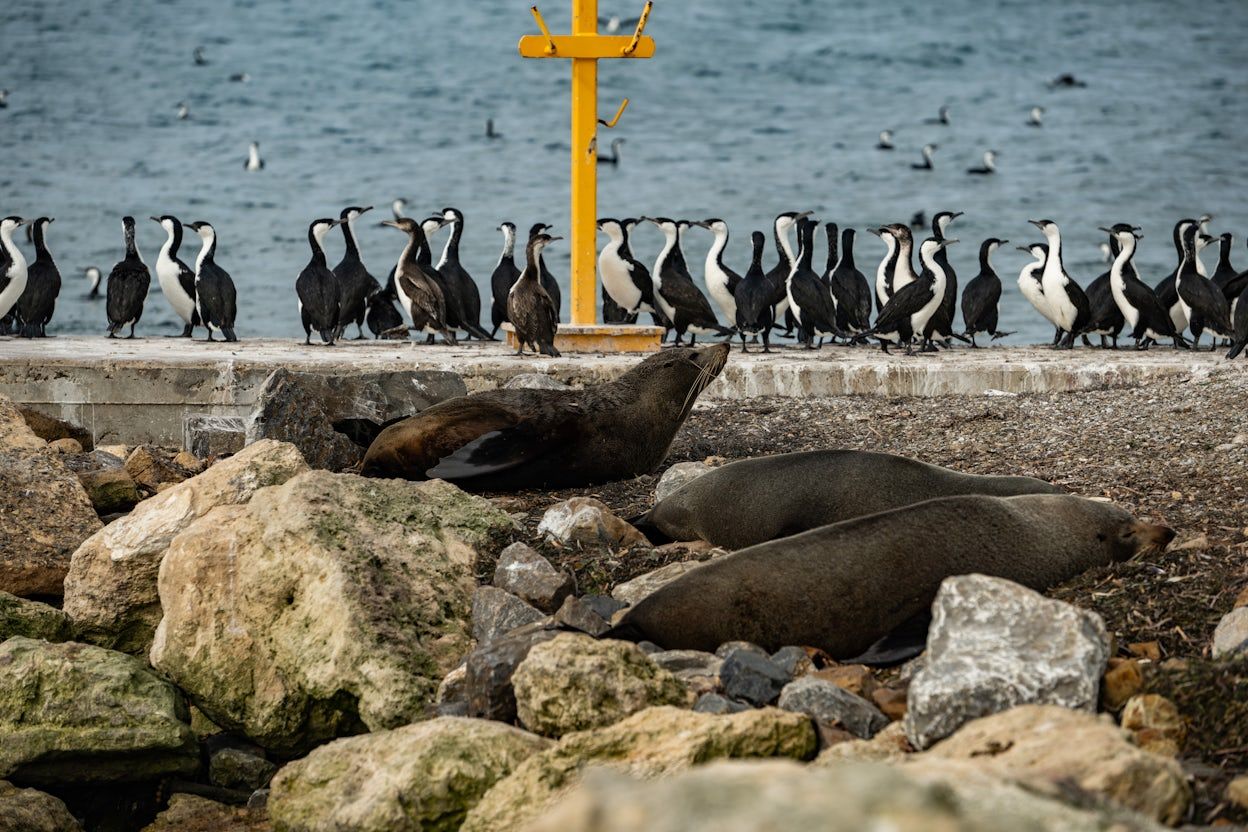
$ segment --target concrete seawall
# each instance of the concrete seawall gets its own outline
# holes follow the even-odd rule
[[[470,391],[493,389],[519,373],[544,373],[575,385],[612,379],[637,362],[637,356],[580,356],[557,359],[516,358],[497,343],[451,347],[368,341],[344,343],[331,348],[274,340],[253,340],[231,345],[171,338],[111,341],[96,337],[62,337],[38,340],[0,339],[0,395],[86,427],[102,442],[181,442],[188,416],[246,418],[266,377],[277,368],[335,376],[406,370],[438,370],[459,373]],[[817,352],[785,347],[767,355],[734,351],[727,367],[704,398],[737,399],[764,396],[801,397],[853,394],[891,396],[980,395],[994,390],[1013,393],[1065,391],[1139,385],[1171,376],[1203,377],[1222,372],[1248,372],[1248,361],[1226,362],[1221,352],[1196,354],[1156,347],[1149,351],[1081,349],[1063,353],[1040,347],[961,348],[923,356],[884,355],[879,349],[827,347]]]

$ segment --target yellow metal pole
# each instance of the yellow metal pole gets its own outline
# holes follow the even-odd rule
[[[572,324],[591,325],[596,322],[596,184],[597,164],[596,141],[597,119],[597,59],[574,58],[572,62],[571,167],[571,318]],[[572,35],[596,35],[598,22],[598,0],[572,0]]]

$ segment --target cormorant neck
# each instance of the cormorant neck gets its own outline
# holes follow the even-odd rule
[[[344,260],[359,260],[359,250],[357,241],[354,230],[355,217],[352,217],[342,224],[343,233],[345,245],[345,253]]]
[[[838,262],[838,235],[836,225],[829,223],[825,228],[825,233],[827,240],[827,249],[826,272],[830,273],[835,270]]]
[[[838,265],[844,265],[848,268],[852,269],[856,269],[854,254],[854,229],[844,229],[841,235],[841,242]]]

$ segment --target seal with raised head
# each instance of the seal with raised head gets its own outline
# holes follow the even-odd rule
[[[852,450],[829,450],[765,456],[733,462],[702,475],[663,500],[634,523],[654,542],[704,540],[727,549],[738,549],[850,519],[940,497],[974,494],[1003,497],[1037,493],[1062,494],[1065,490],[1039,479],[1019,476],[994,476],[966,474],[893,454]]]
[[[1175,536],[1169,527],[1142,522],[1116,505],[1069,495],[1027,495],[1012,497],[968,496],[946,497],[835,524],[719,557],[681,576],[627,610],[606,637],[651,641],[664,648],[712,651],[727,641],[746,640],[771,652],[789,644],[816,647],[838,660],[858,656],[874,643],[929,608],[943,579],[972,572],[1001,577],[1041,592],[1094,567],[1129,559],[1145,551],[1163,549]]]
[[[360,472],[367,476],[412,479],[441,478],[474,491],[572,487],[627,478],[650,472],[664,460],[677,431],[687,417],[697,396],[712,383],[724,366],[730,350],[725,343],[699,348],[668,349],[649,357],[616,380],[579,390],[501,389],[451,399],[383,429],[369,447]]]

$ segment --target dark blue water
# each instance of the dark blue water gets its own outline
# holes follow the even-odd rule
[[[843,4],[658,0],[648,31],[659,44],[654,60],[602,63],[599,108],[609,117],[624,95],[633,99],[618,128],[601,138],[624,137],[623,163],[600,177],[600,215],[722,216],[734,229],[727,260],[742,272],[748,263],[748,233],[782,210],[813,209],[819,218],[860,228],[944,209],[967,212],[951,229],[963,242],[950,256],[963,282],[975,273],[978,241],[992,234],[1018,243],[1038,237],[1026,218],[1048,216],[1063,226],[1068,270],[1085,284],[1101,271],[1096,226],[1125,220],[1143,226],[1146,237],[1136,264],[1151,283],[1173,268],[1169,228],[1178,217],[1213,212],[1212,231],[1248,232],[1244,138],[1248,129],[1248,6],[1232,0],[1191,4],[1146,0],[1125,4],[1075,0],[986,4],[969,0]],[[122,254],[121,215],[141,216],[140,247],[151,266],[164,235],[146,216],[165,213],[213,222],[220,234],[219,260],[240,289],[240,336],[301,336],[293,281],[307,260],[306,224],[350,204],[377,204],[380,219],[394,197],[405,196],[415,217],[455,204],[469,218],[461,258],[483,287],[498,255],[498,221],[548,221],[567,234],[569,68],[564,61],[524,61],[514,52],[518,36],[535,30],[525,2],[280,1],[94,3],[52,0],[9,5],[0,15],[0,86],[12,89],[9,108],[0,111],[0,214],[55,215],[49,242],[67,281],[52,332],[104,332],[104,306],[84,301],[80,269],[94,263],[106,272]],[[1002,327],[1019,331],[1013,342],[1043,340],[1050,329],[1023,301],[1013,283],[1026,256],[1009,246],[995,261],[1006,284]],[[402,247],[399,232],[369,224],[361,229],[364,256],[382,278]],[[140,334],[172,333],[181,329],[154,282]],[[973,178],[964,173],[988,147],[1001,151],[998,176]],[[857,263],[870,276],[883,246],[862,234]],[[686,253],[698,279],[709,235],[694,229]],[[927,140],[940,144],[933,173],[909,170]],[[552,31],[567,31],[569,12],[563,2],[542,5]],[[260,173],[244,172],[247,144],[259,140],[268,167]],[[644,228],[633,243],[644,260],[658,252],[660,233]],[[1087,88],[1050,90],[1045,82],[1066,71],[1086,80]],[[642,3],[602,0],[602,14],[636,15]],[[898,149],[890,154],[873,149],[882,128],[893,128]],[[943,103],[952,107],[949,127],[923,124]],[[1025,125],[1032,105],[1048,108],[1042,130]],[[566,247],[549,252],[552,268],[567,275]],[[488,116],[505,138],[488,142],[482,134]],[[210,64],[197,68],[190,55],[202,44]],[[175,119],[181,99],[192,108],[189,121]],[[238,71],[251,75],[247,84],[227,80]]]

